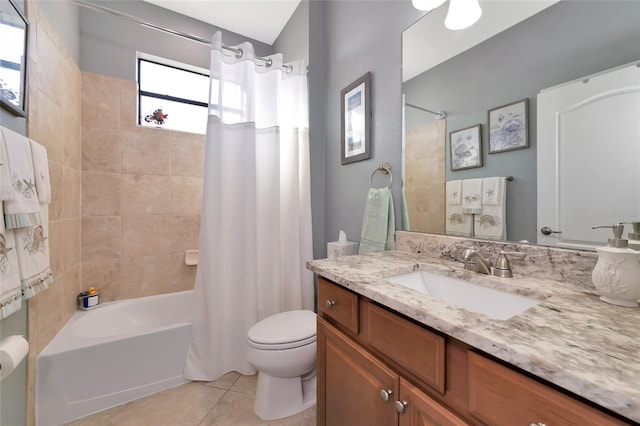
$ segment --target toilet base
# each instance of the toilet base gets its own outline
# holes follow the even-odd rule
[[[254,407],[254,411],[258,417],[267,421],[274,420],[294,415],[316,404],[316,380],[315,371],[307,375],[309,378],[296,377],[290,378],[283,378],[270,376],[260,371],[258,377]]]

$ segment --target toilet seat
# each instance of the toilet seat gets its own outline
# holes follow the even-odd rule
[[[260,321],[251,327],[248,332],[248,344],[256,349],[277,350],[296,348],[316,342],[316,313],[306,310],[297,310],[279,313],[266,318]]]

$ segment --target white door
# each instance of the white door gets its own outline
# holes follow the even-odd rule
[[[633,64],[541,91],[537,97],[537,142],[538,244],[580,249],[592,249],[605,244],[612,233],[610,229],[592,230],[593,226],[635,221],[640,221],[640,64]],[[560,231],[545,235],[541,231],[545,226],[547,231]],[[624,237],[632,227],[627,224]]]

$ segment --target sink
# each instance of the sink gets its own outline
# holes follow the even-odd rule
[[[453,305],[478,313],[483,314],[493,319],[506,320],[525,311],[538,304],[541,300],[489,288],[449,277],[422,271],[417,271],[409,273],[385,278],[389,281],[445,301]]]

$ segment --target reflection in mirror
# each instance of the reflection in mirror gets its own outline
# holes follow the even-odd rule
[[[640,55],[640,2],[633,1],[594,1],[586,2],[560,1],[544,9],[472,47],[421,72],[414,71],[413,76],[402,83],[405,103],[436,111],[446,111],[446,120],[437,120],[436,115],[404,105],[405,134],[404,185],[409,223],[408,229],[412,231],[442,233],[431,227],[422,227],[425,220],[416,215],[432,214],[431,223],[436,222],[444,229],[444,191],[427,192],[417,189],[429,186],[417,179],[431,179],[434,187],[439,187],[437,180],[448,181],[496,176],[513,176],[514,180],[506,185],[507,240],[525,240],[547,244],[552,242],[541,241],[537,221],[537,184],[539,164],[548,160],[536,158],[538,147],[547,141],[537,139],[537,96],[541,90],[638,60]],[[529,148],[488,154],[488,111],[524,99],[529,99],[528,128]],[[448,133],[482,123],[483,167],[457,171],[451,171]],[[427,145],[419,149],[444,153],[437,170],[433,163],[422,167],[417,155],[412,154],[414,140]],[[437,18],[437,9],[419,20],[421,25],[442,26],[442,20]],[[502,3],[511,3],[510,7],[532,2],[491,2],[481,2],[483,17],[476,25],[482,24],[488,3],[495,7]],[[429,49],[448,44],[446,39],[423,39]],[[444,132],[437,136],[429,128],[436,125],[445,126]],[[598,208],[599,194],[591,194],[591,205]],[[403,45],[403,67],[409,54],[406,41]],[[591,171],[599,174],[606,173],[600,169]],[[612,218],[612,223],[625,218]]]

